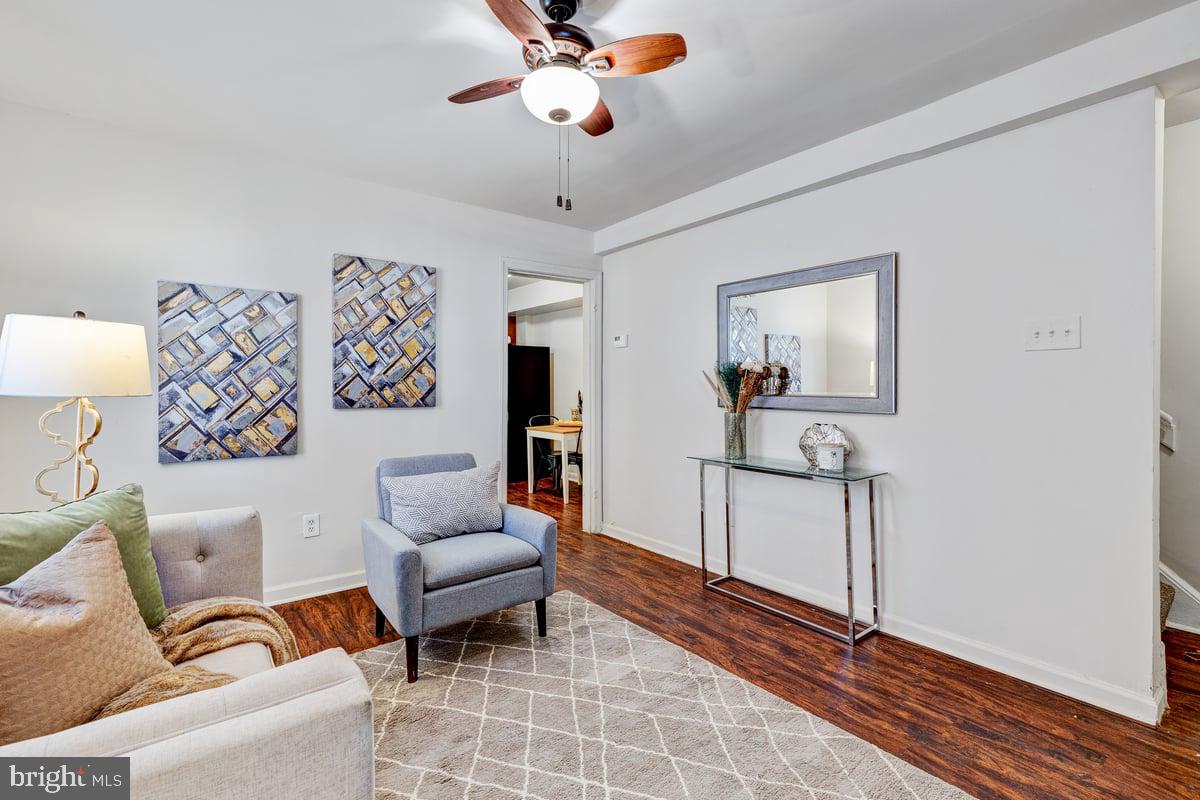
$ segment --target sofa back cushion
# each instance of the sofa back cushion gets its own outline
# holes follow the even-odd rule
[[[120,488],[97,493],[48,511],[32,511],[0,514],[0,585],[9,583],[60,550],[77,535],[103,519],[115,538],[130,588],[146,626],[152,628],[158,625],[166,615],[164,599],[151,549],[148,525],[141,486],[131,484]]]
[[[380,480],[387,494],[392,526],[419,545],[455,535],[498,530],[503,524],[502,511],[498,500],[497,485],[500,465],[498,461],[490,465],[454,472],[441,472],[403,477],[388,477]]]
[[[70,540],[63,548],[0,589],[0,642],[0,745],[48,734],[89,721],[111,700],[148,676],[171,668],[145,626],[127,581],[117,540],[102,520]]]

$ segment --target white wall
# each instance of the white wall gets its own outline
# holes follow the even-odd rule
[[[799,459],[796,441],[810,423],[827,420],[843,425],[861,449],[852,462],[892,471],[879,487],[883,629],[1150,722],[1157,717],[1154,613],[1156,413],[1155,178],[1157,93],[1150,88],[923,159],[755,209],[608,255],[605,259],[605,333],[629,333],[630,348],[605,350],[605,516],[609,533],[691,561],[698,557],[697,468],[687,455],[720,452],[722,419],[699,375],[715,358],[716,284],[893,250],[899,251],[898,415],[886,416],[754,411],[750,426],[752,454]],[[845,597],[840,499],[833,487],[745,473],[737,475],[737,566],[742,574],[835,606]],[[1082,313],[1084,348],[1073,351],[1024,353],[1022,327],[1029,315]],[[869,585],[862,513],[856,523],[859,586]],[[646,410],[646,396],[669,403],[671,425]],[[709,480],[710,502],[720,505],[720,481]]]
[[[1200,120],[1166,129],[1165,166],[1163,292],[1162,323],[1162,409],[1173,416],[1178,428],[1176,453],[1162,452],[1161,521],[1161,553],[1163,562],[1192,587],[1200,587]]]
[[[857,394],[875,396],[875,373],[872,365],[877,361],[877,281],[869,278],[857,278],[830,282],[827,292],[827,315],[829,328],[827,345],[828,387],[830,393],[842,395]]]
[[[551,349],[552,383],[552,413],[560,419],[571,419],[571,409],[577,405],[577,393],[583,389],[583,365],[584,361],[582,306],[544,313],[519,316],[517,322],[517,343],[522,345],[545,346]]]
[[[498,458],[499,366],[503,344],[500,288],[502,256],[581,266],[595,265],[589,233],[255,159],[210,155],[61,115],[5,104],[0,107],[0,313],[68,314],[79,307],[94,318],[142,323],[154,345],[156,309],[155,281],[160,278],[291,291],[300,293],[301,359],[300,455],[293,457],[163,466],[156,463],[156,398],[99,399],[106,425],[93,453],[106,487],[140,481],[152,514],[249,503],[261,509],[265,530],[265,582],[277,598],[352,584],[361,568],[358,522],[376,508],[371,474],[379,458],[459,449],[473,451],[481,462]],[[418,262],[438,268],[438,408],[428,409],[334,412],[330,401],[331,257],[338,252]],[[6,445],[0,464],[0,509],[45,507],[32,486],[33,474],[58,452],[35,428],[46,401],[0,398],[0,438]],[[299,514],[321,512],[322,536],[307,540],[300,538]]]

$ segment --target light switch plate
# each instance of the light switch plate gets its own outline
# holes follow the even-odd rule
[[[312,538],[320,535],[320,514],[306,514],[302,516],[302,534],[303,538]]]
[[[1081,349],[1081,317],[1076,316],[1058,316],[1038,318],[1027,321],[1025,328],[1025,350],[1031,351]]]
[[[613,345],[616,348],[628,348],[628,334],[619,334],[612,337]]]
[[[1175,452],[1177,447],[1177,426],[1172,416],[1166,413],[1160,411],[1160,444],[1170,452]]]

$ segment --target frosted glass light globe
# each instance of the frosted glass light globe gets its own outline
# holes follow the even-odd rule
[[[559,64],[550,64],[534,71],[523,80],[520,90],[524,104],[533,115],[544,122],[561,125],[581,123],[595,110],[599,98],[599,86],[592,77],[572,67]]]

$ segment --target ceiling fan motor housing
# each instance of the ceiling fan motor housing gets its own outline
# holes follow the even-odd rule
[[[566,58],[578,63],[590,52],[595,48],[594,42],[588,33],[581,27],[566,23],[551,22],[545,25],[551,36],[557,50],[556,59]],[[539,54],[526,48],[524,52],[525,61],[530,70],[535,69],[541,64]]]

